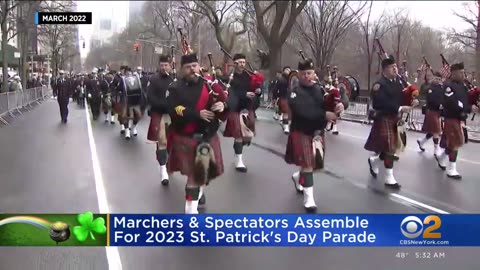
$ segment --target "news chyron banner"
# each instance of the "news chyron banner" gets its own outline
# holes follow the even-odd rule
[[[75,25],[86,24],[92,24],[92,12],[36,12],[34,19],[36,25],[55,24],[71,24]]]
[[[453,214],[443,215],[358,214],[305,215],[283,214],[202,214],[198,215],[170,214],[95,214],[90,211],[78,214],[36,214],[0,215],[0,246],[7,246],[260,246],[264,247],[317,246],[374,247],[386,246],[397,247],[422,246],[480,246],[480,236],[477,232],[480,227],[480,215]]]

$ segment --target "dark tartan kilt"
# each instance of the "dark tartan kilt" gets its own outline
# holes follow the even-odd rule
[[[167,146],[168,154],[167,170],[169,173],[178,172],[188,177],[193,177],[195,161],[196,149],[198,142],[192,138],[180,135],[174,132],[168,132]],[[220,141],[218,135],[216,135],[210,139],[210,144],[214,152],[216,164],[216,170],[211,180],[223,174],[224,170],[223,158],[222,155]]]
[[[151,117],[147,135],[147,140],[152,141],[157,141],[158,139],[159,129],[161,128],[160,125],[163,114],[155,112],[151,112],[150,117]]]
[[[307,135],[298,131],[294,131],[289,134],[284,159],[288,164],[293,164],[303,168],[311,168],[318,169],[316,165],[315,158],[313,151],[313,136]],[[324,147],[324,154],[325,152],[325,137],[323,132],[322,137],[322,143]]]
[[[426,133],[436,134],[440,134],[442,132],[440,118],[440,112],[436,111],[427,110],[425,114],[424,122],[422,127],[422,131]]]
[[[123,109],[125,105],[124,102],[113,102],[112,100],[112,107],[113,107],[115,112],[119,115],[122,115],[123,113]]]
[[[399,119],[397,116],[382,116],[374,120],[369,136],[364,147],[368,151],[379,153],[383,153],[381,152],[392,154],[396,152],[397,148],[398,133],[397,132],[397,123]]]
[[[440,145],[442,148],[446,148],[452,150],[457,150],[465,143],[465,139],[461,125],[461,121],[456,119],[445,119],[444,122],[444,126],[443,133],[441,138]]]
[[[283,97],[279,98],[279,99],[277,104],[281,112],[281,113],[285,114],[289,114],[289,112],[288,99]]]
[[[240,112],[229,112],[226,120],[226,124],[225,128],[224,133],[223,132],[224,137],[228,137],[237,138],[235,139],[243,138],[241,130],[240,116]],[[251,119],[255,119],[253,110],[249,110],[248,113],[248,117]],[[253,128],[252,132],[255,132],[255,122],[253,122]]]

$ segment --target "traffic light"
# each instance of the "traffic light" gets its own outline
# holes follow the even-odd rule
[[[134,43],[134,49],[137,53],[139,50],[140,44],[138,43]]]

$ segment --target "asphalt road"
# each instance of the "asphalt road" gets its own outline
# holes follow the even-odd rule
[[[149,119],[145,117],[139,126],[139,137],[127,142],[120,136],[118,124],[112,125],[94,121],[89,129],[86,112],[75,104],[70,105],[69,122],[65,125],[60,124],[57,103],[52,100],[25,114],[8,127],[0,128],[0,212],[67,212],[100,211],[106,209],[114,213],[183,213],[185,178],[177,174],[171,176],[170,187],[161,187],[153,144],[146,143],[146,135]],[[475,259],[479,249],[469,248],[229,248],[118,248],[118,258],[114,249],[108,248],[108,258],[104,248],[0,248],[0,269],[52,269],[106,269],[118,259],[125,270],[164,269],[259,269],[294,269],[300,265],[306,269],[372,269],[387,270],[414,269],[418,270],[459,268],[467,270],[479,269],[480,263]],[[459,168],[465,178],[461,181],[448,180],[436,168],[430,153],[417,154],[413,140],[416,135],[409,137],[410,149],[401,158],[396,170],[397,180],[405,186],[398,195],[387,193],[370,179],[363,144],[369,128],[356,124],[341,122],[340,136],[327,136],[327,171],[315,175],[315,197],[321,213],[414,213],[435,212],[434,209],[450,212],[478,212],[480,205],[476,190],[475,166],[480,163],[473,154],[480,146],[471,144],[460,154]],[[285,164],[281,156],[285,148],[286,136],[281,133],[280,126],[272,121],[269,113],[259,111],[258,132],[254,145],[245,150],[245,161],[250,171],[245,174],[237,173],[233,166],[233,149],[231,139],[221,139],[227,172],[207,189],[207,213],[303,213],[302,198],[293,189],[289,176],[296,168]],[[395,258],[398,251],[409,252],[445,252],[446,259],[421,260],[411,256],[405,259]],[[92,138],[95,143],[93,156],[91,151]]]

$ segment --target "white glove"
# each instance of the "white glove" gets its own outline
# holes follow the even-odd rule
[[[90,93],[88,94],[88,98],[91,98],[92,97]]]
[[[69,98],[69,102],[73,102],[73,98]]]

